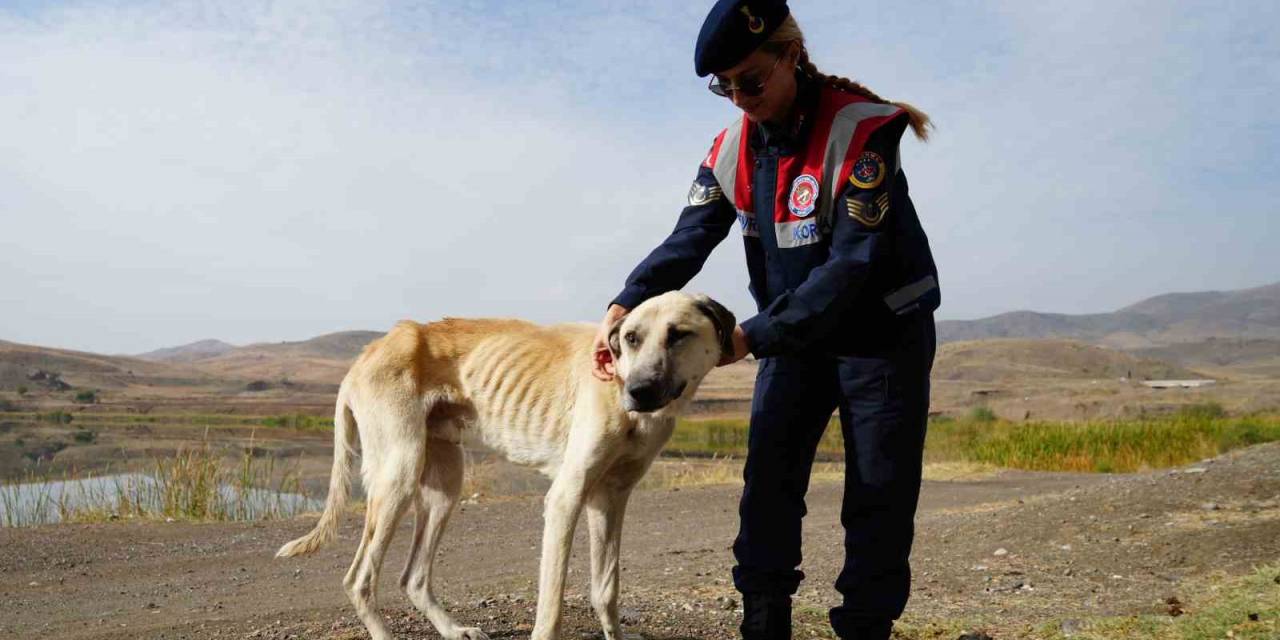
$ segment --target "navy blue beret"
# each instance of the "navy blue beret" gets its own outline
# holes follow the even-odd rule
[[[706,18],[699,33],[695,51],[695,69],[699,77],[731,68],[743,60],[769,37],[790,13],[785,0],[719,0],[713,7]]]

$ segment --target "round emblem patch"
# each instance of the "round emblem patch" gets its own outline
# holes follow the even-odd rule
[[[876,152],[864,151],[853,165],[850,181],[854,186],[864,189],[873,189],[879,186],[885,177],[886,167],[882,158]]]
[[[819,191],[819,184],[814,176],[807,174],[803,174],[794,179],[788,201],[788,209],[796,216],[802,218],[809,216],[814,210],[817,203]]]

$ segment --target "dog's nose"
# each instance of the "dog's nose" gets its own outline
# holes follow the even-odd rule
[[[641,381],[629,386],[628,392],[638,408],[650,408],[656,406],[660,399],[661,393],[661,386],[657,380],[650,381]]]

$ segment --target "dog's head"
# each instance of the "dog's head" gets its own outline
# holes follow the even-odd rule
[[[678,412],[695,393],[697,387],[726,351],[732,349],[731,335],[736,325],[734,314],[707,296],[670,292],[644,302],[615,324],[609,334],[609,345],[613,355],[616,373],[621,382],[621,399],[625,410],[639,413]]]

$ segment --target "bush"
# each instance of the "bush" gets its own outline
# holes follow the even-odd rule
[[[53,422],[63,424],[69,424],[74,420],[74,416],[67,412],[59,410],[50,413],[37,415],[38,420]]]
[[[968,419],[973,422],[982,423],[991,423],[997,421],[997,416],[989,407],[983,406],[979,406],[973,408],[968,415]]]
[[[20,386],[18,387],[17,388],[17,392],[19,396],[24,396],[28,393],[29,389],[25,386]]]
[[[37,446],[30,450],[23,453],[23,456],[32,462],[37,463],[52,460],[54,456],[68,446],[65,442],[55,441]]]
[[[91,390],[87,390],[76,393],[75,402],[82,404],[95,404],[97,401],[96,391]]]
[[[96,440],[96,432],[87,429],[83,429],[73,433],[73,438],[76,442],[84,444],[91,443]]]
[[[20,409],[17,404],[5,399],[0,399],[0,412],[8,412],[19,411]]]
[[[1214,402],[1201,403],[1186,405],[1179,410],[1178,415],[1184,418],[1198,420],[1216,419],[1225,417],[1227,413],[1220,403]]]

